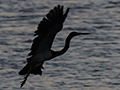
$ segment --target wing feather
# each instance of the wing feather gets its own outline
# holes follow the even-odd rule
[[[27,55],[31,56],[35,54],[38,48],[40,43],[41,43],[45,36],[51,32],[54,32],[55,29],[59,29],[55,31],[58,32],[62,29],[62,27],[63,23],[69,11],[69,7],[65,13],[64,15],[63,13],[63,9],[64,7],[59,5],[55,7],[51,10],[49,12],[46,16],[46,18],[45,16],[39,24],[36,31],[34,33],[36,34],[33,34],[37,37],[33,40],[33,43],[30,50],[32,51]],[[60,25],[62,26],[57,28],[56,28],[58,23]]]
[[[24,85],[29,75],[29,74],[33,73],[31,74],[40,74],[41,76],[42,72],[41,69],[43,68],[43,64],[46,59],[50,59],[52,55],[50,51],[49,51],[53,42],[55,35],[62,29],[63,23],[65,20],[69,11],[69,7],[66,11],[64,15],[63,10],[64,7],[59,5],[55,7],[51,10],[50,11],[42,20],[39,24],[36,31],[33,33],[35,33],[34,35],[36,36],[34,40],[33,39],[33,43],[30,50],[32,51],[27,55],[31,57],[27,58],[28,63],[27,64],[19,73],[21,75],[26,75],[23,82],[22,81],[21,88]]]

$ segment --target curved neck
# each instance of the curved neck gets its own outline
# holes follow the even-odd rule
[[[53,57],[59,56],[65,53],[69,48],[70,42],[73,37],[72,37],[69,35],[66,40],[65,43],[65,45],[63,49],[59,51],[55,51]]]

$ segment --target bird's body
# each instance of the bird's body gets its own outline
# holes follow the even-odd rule
[[[18,73],[21,75],[26,75],[23,82],[22,81],[21,88],[25,83],[26,81],[28,76],[31,74],[37,74],[42,75],[42,70],[40,69],[44,69],[43,67],[43,63],[46,61],[58,56],[62,55],[63,54],[67,51],[69,47],[70,41],[73,37],[81,34],[90,34],[88,33],[81,33],[73,32],[69,34],[67,38],[65,43],[65,47],[61,50],[59,51],[55,51],[51,50],[52,44],[55,37],[58,32],[62,30],[63,24],[66,18],[69,11],[69,8],[67,9],[65,13],[63,13],[63,6],[58,5],[58,6],[51,10],[43,19],[38,26],[37,31],[35,31],[35,35],[36,37],[33,41],[33,42],[32,46],[30,50],[32,51],[28,54],[29,58],[27,58],[27,63],[25,67]]]

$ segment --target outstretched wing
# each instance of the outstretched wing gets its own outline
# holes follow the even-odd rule
[[[18,73],[21,75],[27,75],[24,77],[24,81],[21,84],[21,88],[24,85],[29,75],[29,74],[33,73],[31,74],[40,74],[41,76],[42,72],[41,69],[44,67],[42,66],[44,62],[44,60],[43,61],[39,61],[39,63],[34,61],[35,60],[37,60],[39,56],[40,59],[40,55],[44,57],[45,60],[46,59],[50,58],[49,52],[46,58],[45,55],[46,57],[45,53],[46,55],[48,50],[49,51],[52,45],[55,35],[62,29],[63,23],[65,20],[69,11],[69,8],[67,9],[65,13],[63,13],[63,6],[58,5],[57,7],[53,7],[55,8],[51,10],[43,19],[39,24],[37,30],[36,29],[35,34],[36,38],[33,41],[33,43],[30,50],[32,51],[27,55],[31,56],[27,59],[28,62],[26,66]]]
[[[53,42],[55,36],[62,28],[63,23],[65,20],[69,11],[69,8],[67,9],[65,13],[63,13],[63,9],[64,7],[59,5],[55,7],[51,10],[50,11],[43,19],[39,24],[36,31],[35,30],[35,34],[36,38],[33,40],[33,43],[30,50],[32,51],[27,55],[31,56],[40,51],[40,49],[50,49]]]

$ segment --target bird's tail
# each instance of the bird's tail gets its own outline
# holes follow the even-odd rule
[[[37,74],[42,75],[42,70],[40,69],[44,69],[43,66],[44,61],[43,63],[42,61],[40,65],[36,67],[34,66],[35,67],[30,66],[29,62],[19,73],[19,75],[25,75],[24,79],[21,83],[21,87],[24,85],[27,80],[28,76],[31,74],[35,74],[36,75]]]
[[[19,73],[19,75],[23,75],[27,74],[30,68],[30,66],[31,65],[27,64],[26,65]]]
[[[45,62],[41,62],[41,64],[39,66],[35,67],[32,68],[30,72],[31,74],[35,74],[36,75],[37,74],[42,75],[42,70],[40,69],[45,69],[43,67],[43,63]],[[19,73],[19,75],[24,75],[28,74],[29,70],[30,70],[30,66],[29,63],[27,64],[26,65]]]

